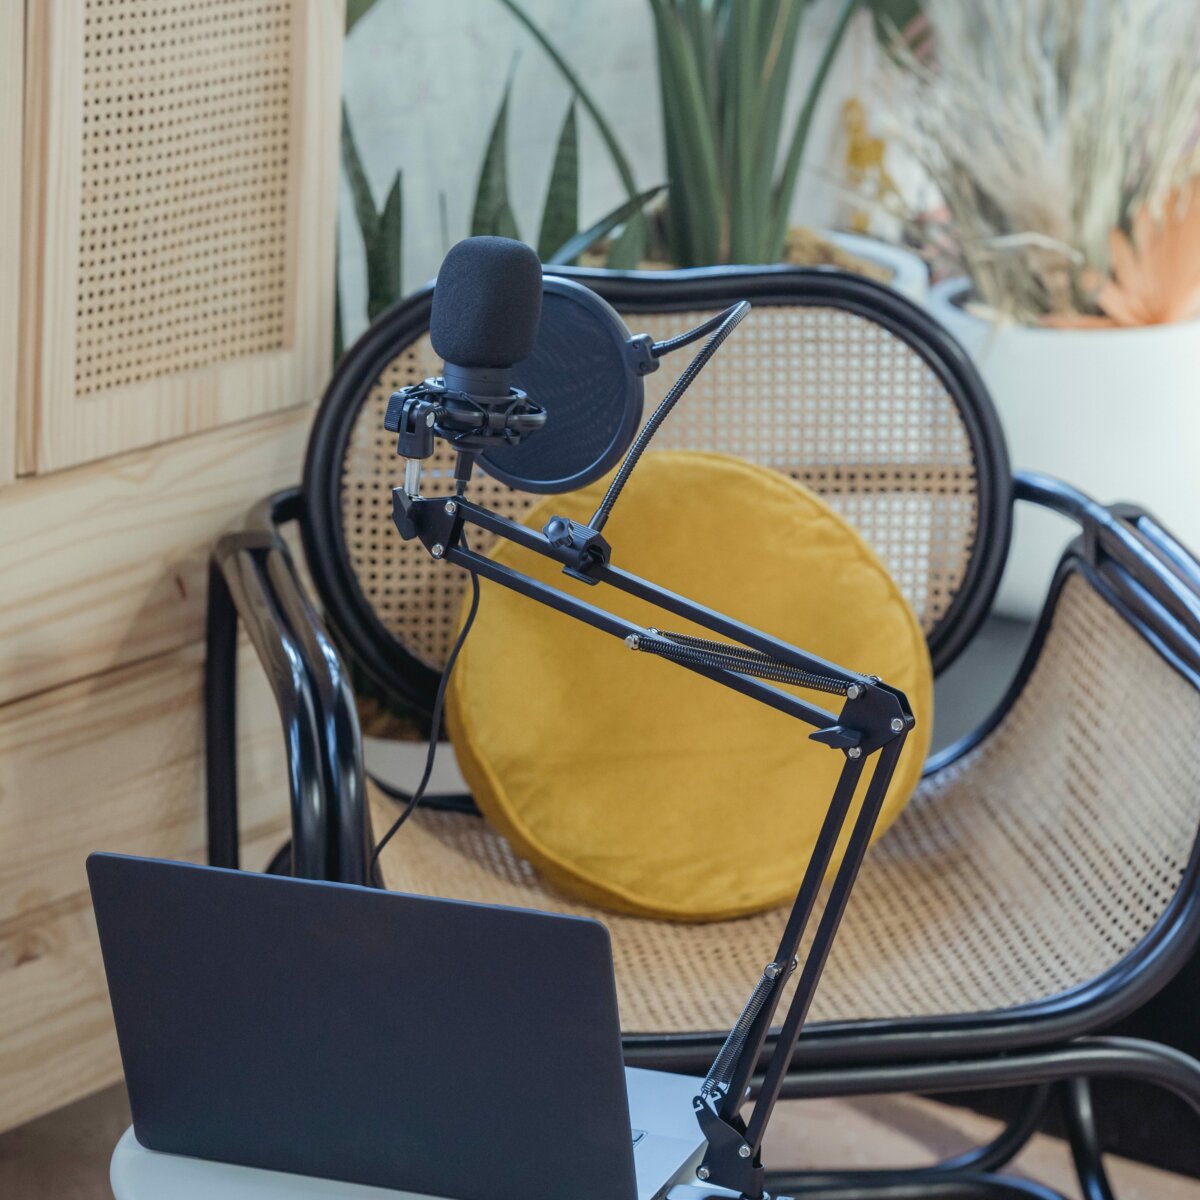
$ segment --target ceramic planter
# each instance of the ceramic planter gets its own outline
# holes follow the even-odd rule
[[[1104,502],[1131,500],[1148,509],[1191,549],[1200,546],[1200,321],[1131,329],[1065,331],[992,323],[966,312],[961,306],[971,287],[965,278],[935,284],[928,299],[930,311],[970,353],[990,390],[1004,426],[1013,468],[1041,471],[1059,477]],[[998,611],[1029,618],[1039,611],[1057,559],[1075,527],[1065,520],[1017,507],[1013,553],[998,597]]]

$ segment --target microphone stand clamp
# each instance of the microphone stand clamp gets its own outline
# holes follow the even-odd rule
[[[542,531],[554,554],[564,565],[564,574],[593,586],[599,582],[601,572],[609,564],[611,557],[611,547],[601,533],[589,526],[564,517],[554,516],[545,524]]]

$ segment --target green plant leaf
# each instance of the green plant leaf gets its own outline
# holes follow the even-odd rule
[[[575,234],[554,252],[542,258],[546,264],[562,265],[573,261],[582,253],[604,238],[623,222],[628,226],[630,220],[639,219],[645,224],[643,209],[663,192],[667,185],[661,184],[650,188],[623,202],[586,229]]]
[[[342,110],[341,148],[342,163],[352,195],[356,217],[364,242],[375,233],[378,220],[374,201],[353,133],[346,106],[343,101]]]
[[[342,313],[340,274],[339,266],[341,261],[340,244],[340,237],[335,233],[334,283],[333,348],[332,362],[335,367],[339,363],[344,351],[344,331]]]
[[[780,251],[772,244],[772,216],[771,199],[785,122],[786,103],[806,4],[791,0],[765,12],[756,52],[762,64],[756,68],[757,83],[740,88],[743,100],[755,115],[752,124],[751,152],[740,175],[743,185],[731,201],[731,257],[737,261],[761,262],[777,260]]]
[[[648,238],[648,228],[644,214],[639,210],[630,215],[621,232],[611,243],[606,259],[606,267],[613,270],[631,270],[636,268],[644,257]]]
[[[633,173],[627,157],[621,148],[611,127],[605,119],[577,73],[572,68],[544,32],[515,0],[499,0],[536,40],[558,69],[594,122],[607,148],[630,199],[634,199],[638,195]]]
[[[818,100],[849,25],[859,6],[860,0],[844,0],[837,21],[826,43],[793,131],[783,171],[772,192],[771,200],[772,216],[770,235],[770,250],[775,259],[781,257],[786,243],[788,216],[801,161]]]
[[[865,0],[872,13],[877,37],[884,46],[890,45],[896,32],[904,32],[922,11],[920,0]]]
[[[578,230],[579,162],[575,97],[570,102],[559,136],[544,205],[537,246],[539,255],[544,261]]]
[[[374,199],[355,140],[346,107],[342,106],[342,162],[353,199],[355,215],[363,242],[367,280],[367,315],[371,320],[399,299],[401,292],[402,212],[401,173],[397,173],[386,198],[382,212],[377,211]]]
[[[488,235],[520,239],[509,199],[507,177],[507,115],[513,77],[510,73],[488,142],[478,179],[471,223],[471,236]]]
[[[713,68],[702,67],[698,56],[706,53],[706,45],[715,44],[715,27],[694,43],[692,33],[703,21],[715,21],[721,7],[691,14],[691,24],[686,23],[676,0],[651,0],[655,21],[659,59],[665,142],[668,149],[668,175],[671,190],[668,197],[670,239],[676,260],[685,266],[722,262],[727,238],[725,194],[717,142],[719,123],[715,118],[720,98],[705,91],[718,78]]]
[[[402,293],[401,275],[402,261],[402,174],[398,172],[389,191],[378,220],[376,232],[368,249],[368,300],[367,311],[368,319],[373,321],[377,316],[399,300]]]
[[[377,0],[346,0],[346,15],[345,31],[348,35],[355,26],[374,6]]]

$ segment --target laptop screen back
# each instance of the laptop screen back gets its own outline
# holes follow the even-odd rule
[[[137,1140],[154,1150],[468,1200],[620,1200],[637,1194],[608,931],[589,920],[116,855],[96,854],[87,863]]]

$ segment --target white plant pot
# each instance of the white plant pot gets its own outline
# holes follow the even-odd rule
[[[1013,468],[1046,472],[1105,502],[1132,500],[1149,510],[1187,546],[1200,548],[1200,321],[1131,329],[1095,330],[1057,330],[991,323],[964,311],[960,303],[970,292],[969,280],[958,278],[934,285],[929,294],[928,309],[968,351],[984,378],[1004,426]],[[1005,615],[1032,617],[1039,613],[1061,550],[1077,530],[1069,520],[1017,505],[1013,547],[997,600],[997,610]]]
[[[822,235],[845,251],[877,264],[893,273],[889,283],[892,288],[919,304],[926,303],[929,291],[928,270],[925,262],[914,252],[869,236],[829,231]]]

